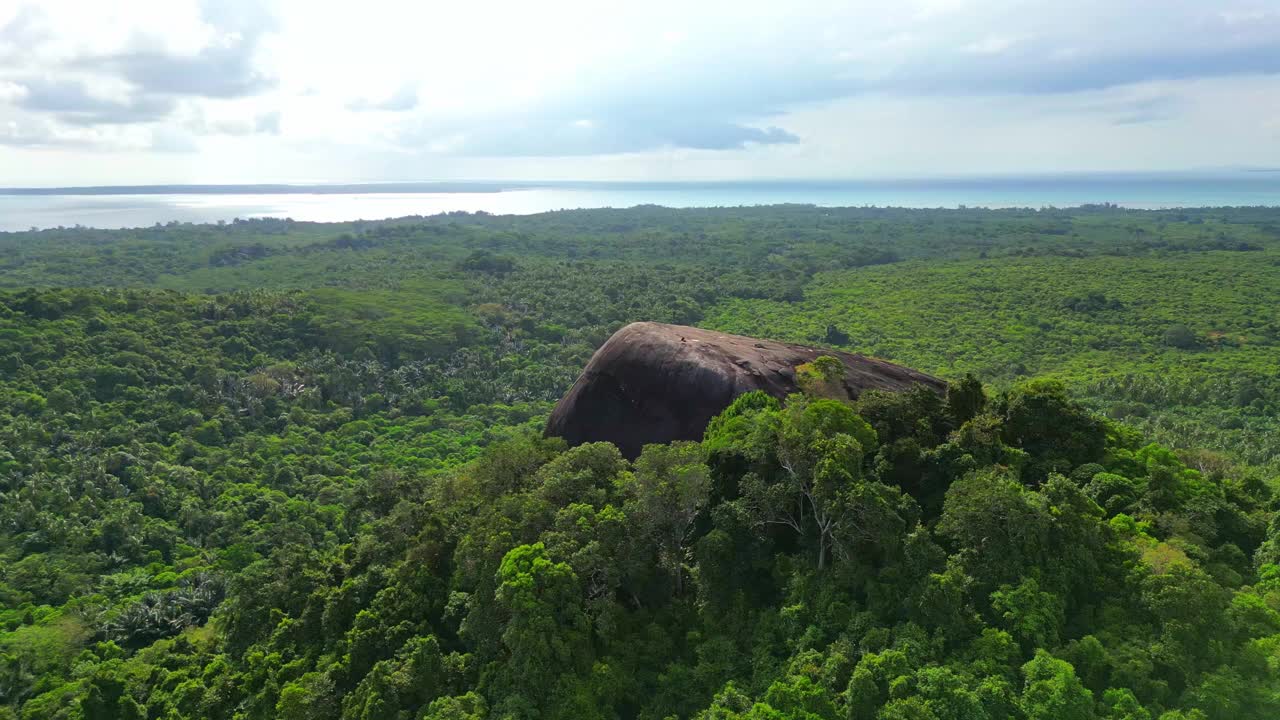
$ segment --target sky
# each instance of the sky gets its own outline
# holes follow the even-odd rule
[[[492,0],[0,0],[0,186],[168,183],[338,182],[410,180],[679,180],[905,178],[1098,172],[1157,172],[1229,168],[1280,169],[1280,0],[1056,0],[732,1]]]

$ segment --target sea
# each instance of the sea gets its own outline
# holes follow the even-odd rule
[[[806,204],[829,207],[860,206],[920,208],[1058,208],[1107,203],[1135,209],[1162,209],[1184,207],[1259,206],[1280,207],[1280,169],[1213,174],[1097,175],[866,181],[750,181],[716,182],[380,183],[332,185],[231,185],[0,189],[0,232],[61,227],[126,228],[171,223],[208,223],[265,217],[324,222],[380,219],[461,211],[520,215],[581,208],[623,208],[646,204],[670,207],[729,207],[783,204]]]

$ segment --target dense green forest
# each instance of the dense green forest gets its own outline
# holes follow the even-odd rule
[[[518,217],[459,214],[333,225],[269,220],[110,231],[77,228],[0,234],[0,718],[342,718],[643,718],[647,719],[1266,718],[1280,715],[1280,429],[1280,210],[1126,211],[1108,205],[1059,210],[921,210],[780,206],[763,208],[591,210]],[[867,352],[952,380],[948,396],[867,394],[853,407],[813,394],[778,400],[747,394],[713,422],[702,442],[650,447],[632,463],[607,444],[568,448],[539,436],[546,413],[611,332],[634,319],[673,322]]]

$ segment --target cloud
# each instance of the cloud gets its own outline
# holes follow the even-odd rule
[[[256,135],[279,135],[281,126],[281,113],[277,111],[261,112],[255,114],[242,107],[232,107],[230,111],[212,117],[199,107],[188,108],[181,123],[181,134],[189,138],[195,136],[219,136],[242,137]]]
[[[501,158],[528,159],[527,166],[550,167],[553,156],[590,172],[586,157],[711,157],[728,168],[735,158],[775,157],[819,167],[825,147],[840,147],[850,158],[914,153],[933,162],[940,150],[920,150],[939,136],[974,150],[964,163],[1013,153],[1015,131],[1045,124],[1083,144],[1108,134],[1132,144],[1139,134],[1176,133],[1176,127],[1221,128],[1213,141],[1224,146],[1270,123],[1268,139],[1280,131],[1276,102],[1267,98],[1280,80],[1280,10],[1272,0],[1078,0],[1074,3],[1016,0],[800,0],[787,5],[768,0],[658,0],[599,9],[592,0],[549,0],[535,5],[486,0],[458,3],[364,0],[357,6],[308,0],[131,0],[118,8],[75,0],[0,0],[0,121],[19,121],[7,143],[97,142],[206,153],[196,168],[228,163],[232,147],[276,173],[285,154],[319,165],[326,156],[341,174],[359,157],[399,158],[405,172],[420,173],[424,153],[441,168],[473,164],[502,169]],[[909,119],[913,134],[894,133],[903,150],[882,148],[886,131],[899,129]],[[890,117],[889,108],[917,108],[923,117]],[[961,108],[973,115],[963,134],[953,126]],[[1170,156],[1204,158],[1190,148],[1172,148]],[[1258,107],[1255,114],[1227,111],[1236,105]],[[856,104],[857,119],[837,114]],[[1218,93],[1219,103],[1195,94]]]
[[[961,47],[961,52],[979,55],[998,55],[1006,52],[1018,42],[1017,38],[995,35],[989,35],[979,40],[967,44]]]
[[[254,44],[243,38],[236,38],[225,45],[207,48],[191,56],[182,56],[153,51],[135,51],[112,56],[87,58],[80,62],[80,67],[99,67],[113,72],[148,94],[172,96],[193,96],[211,98],[237,98],[253,95],[272,87],[273,80],[256,69],[253,62]]]
[[[986,93],[1053,94],[1098,90],[1151,81],[1196,79],[1237,75],[1280,73],[1280,32],[1277,37],[1266,44],[1237,47],[1171,48],[1139,53],[1124,48],[1110,49],[1088,54],[1077,54],[1040,47],[976,56],[966,62],[952,57],[938,69],[908,68],[886,78],[872,87],[878,90],[930,94],[982,94]]]
[[[44,147],[52,145],[63,144],[57,142],[48,127],[34,127],[13,121],[0,122],[0,145],[15,147]]]
[[[1091,22],[1058,28],[1048,14],[1023,28],[1016,19],[999,18],[1012,26],[1008,35],[992,35],[982,29],[994,19],[974,7],[968,15],[978,34],[967,40],[968,27],[917,28],[905,50],[895,47],[894,38],[856,38],[869,44],[863,53],[838,52],[832,47],[794,45],[770,52],[751,48],[727,57],[705,56],[698,47],[656,72],[595,79],[580,95],[609,105],[640,100],[663,103],[673,109],[761,117],[778,114],[798,104],[873,94],[907,96],[1055,95],[1107,89],[1150,82],[1280,73],[1280,13],[1268,15],[1244,32],[1232,32],[1226,21],[1210,12],[1190,11],[1200,5],[1136,3],[1151,13],[1120,14],[1099,3],[1084,3],[1077,11]],[[1151,27],[1150,35],[1123,30],[1124,23]],[[1166,8],[1174,18],[1174,32],[1158,17]]]
[[[4,67],[0,67],[0,100],[42,120],[23,127],[51,127],[48,122],[73,127],[152,124],[170,119],[183,99],[227,100],[249,97],[271,89],[274,79],[259,68],[256,60],[261,39],[275,26],[270,16],[262,11],[261,4],[244,0],[206,0],[193,7],[190,26],[184,33],[167,36],[163,27],[123,27],[126,34],[120,43],[109,33],[72,34],[75,6],[58,6],[65,14],[56,17],[35,3],[20,6],[10,20],[0,25],[0,57],[8,56]],[[44,142],[67,133],[9,132],[9,144]],[[278,120],[261,125],[267,133],[278,127]],[[86,32],[97,29],[87,24],[77,29]],[[182,3],[176,2],[170,6],[180,11]]]
[[[419,100],[417,88],[410,84],[405,84],[392,95],[378,100],[373,100],[366,98],[360,98],[347,103],[347,109],[358,112],[367,111],[380,111],[401,112],[411,110],[418,106]]]
[[[278,112],[270,112],[259,115],[255,121],[255,132],[260,134],[279,135],[281,131],[281,114]]]
[[[106,130],[87,127],[67,127],[39,118],[20,121],[16,120],[0,121],[0,146],[27,148],[72,148],[85,150],[104,149],[141,149],[142,145],[135,139]]]
[[[191,134],[182,130],[162,125],[153,129],[150,136],[149,149],[163,153],[194,153],[199,149],[199,145]]]
[[[1163,121],[1175,117],[1183,108],[1184,104],[1176,97],[1169,95],[1162,95],[1154,97],[1139,99],[1118,106],[1113,109],[1118,115],[1112,120],[1115,125],[1129,125],[1144,124]]]
[[[642,151],[660,148],[723,149],[798,142],[803,134],[788,126],[788,117],[799,107],[850,98],[883,96],[931,98],[1071,96],[1153,83],[1280,74],[1280,12],[1222,13],[1218,6],[1195,2],[1083,0],[1070,6],[993,1],[951,3],[948,7],[896,12],[854,1],[769,17],[757,7],[758,23],[731,18],[691,16],[670,47],[659,42],[628,50],[638,54],[577,63],[571,75],[511,107],[451,119],[428,115],[413,118],[395,139],[411,148],[438,147],[459,155],[568,156]],[[1171,97],[1162,99],[1134,99],[1106,110],[1114,124],[1144,124],[1170,119],[1184,108]],[[1065,114],[1095,113],[1099,110],[1063,104]],[[579,118],[591,121],[590,128],[573,125]]]
[[[483,157],[492,156],[528,157],[581,156],[640,152],[668,148],[680,148],[706,150],[729,150],[758,145],[799,143],[800,137],[777,127],[758,128],[726,121],[691,118],[646,116],[642,117],[615,116],[608,118],[581,118],[574,120],[559,118],[531,118],[523,121],[479,123],[450,127],[418,127],[408,129],[397,138],[400,144],[416,149],[433,149],[453,154]],[[447,145],[433,148],[433,143],[441,138],[453,138]]]
[[[198,12],[210,31],[207,42],[193,52],[169,47],[163,37],[136,33],[122,52],[86,55],[76,63],[83,70],[95,69],[119,76],[144,94],[178,97],[186,96],[223,99],[251,96],[271,88],[276,80],[257,67],[256,59],[261,39],[276,26],[276,20],[263,3],[250,0],[201,0]]]
[[[46,30],[40,27],[41,14],[37,6],[27,5],[19,8],[11,19],[0,26],[0,58],[15,52],[20,48],[46,38],[48,34]]]
[[[26,87],[17,83],[10,81],[0,81],[0,103],[16,103],[21,101],[29,92]]]
[[[150,122],[166,116],[174,109],[174,101],[168,97],[133,93],[120,99],[93,93],[86,82],[72,79],[29,79],[16,84],[21,90],[13,102],[19,107],[33,112],[51,112],[60,121],[74,125],[120,124]]]

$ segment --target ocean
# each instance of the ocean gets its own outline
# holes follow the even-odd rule
[[[495,214],[527,214],[566,209],[658,205],[670,207],[748,206],[793,203],[827,206],[1042,208],[1108,203],[1136,209],[1219,206],[1280,206],[1280,171],[1215,175],[1109,175],[936,180],[616,183],[478,183],[315,186],[155,186],[144,188],[0,191],[0,232],[55,227],[129,228],[174,222],[208,223],[242,218],[271,217],[323,222],[379,219],[455,211],[483,211]]]

